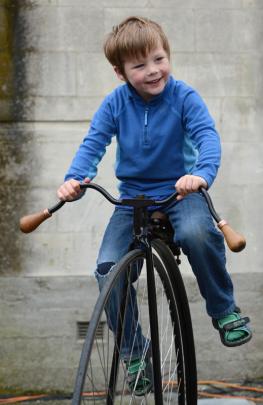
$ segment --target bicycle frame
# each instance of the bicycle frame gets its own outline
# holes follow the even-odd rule
[[[148,216],[147,207],[144,203],[141,208],[138,200],[136,208],[134,206],[134,236],[135,242],[141,243],[144,247],[146,258],[146,272],[148,289],[151,293],[151,297],[148,293],[149,313],[150,325],[152,346],[154,349],[152,352],[152,356],[154,375],[153,373],[154,381],[154,391],[155,403],[158,404],[163,405],[162,382],[159,343],[159,336],[158,319],[157,306],[155,282],[153,264],[151,241],[150,241],[148,229]]]
[[[159,405],[163,405],[162,381],[161,370],[158,320],[157,305],[154,271],[153,264],[151,240],[150,240],[148,227],[149,221],[147,207],[152,206],[152,201],[141,198],[130,200],[123,200],[124,205],[128,204],[133,207],[134,213],[133,217],[134,221],[133,227],[135,248],[137,245],[145,251],[146,261],[146,273],[148,289],[152,293],[148,295],[149,318],[150,322],[151,338],[152,346],[154,349],[152,352],[154,387],[154,391],[155,403]],[[121,346],[123,330],[121,323],[121,321],[124,317],[126,306],[126,301],[127,297],[125,292],[128,289],[124,288],[121,303],[121,312],[119,316],[116,337],[116,342],[113,357],[113,365],[111,371],[109,388],[107,398],[107,405],[112,405],[114,400],[114,396],[119,359],[119,350],[116,348]],[[127,282],[128,284],[129,274],[126,274],[125,286]]]
[[[92,188],[101,193],[108,201],[117,206],[127,206],[132,207],[134,211],[133,238],[133,247],[138,248],[144,253],[146,264],[146,275],[149,294],[148,295],[149,320],[151,332],[152,351],[151,355],[153,364],[154,393],[155,403],[159,405],[163,405],[163,398],[160,355],[159,342],[157,297],[155,283],[153,255],[149,225],[148,207],[164,207],[176,201],[178,193],[174,193],[166,199],[159,201],[149,199],[144,196],[137,196],[136,198],[119,200],[114,199],[105,189],[93,183],[87,184],[80,184],[80,189]],[[127,295],[125,287],[123,290],[123,296],[121,302],[121,313],[118,317],[116,339],[113,354],[113,360],[110,375],[110,381],[107,399],[107,405],[113,405],[114,399],[120,357],[120,353],[118,349],[121,345],[123,336],[123,328],[121,324],[126,310]],[[222,232],[229,247],[233,252],[238,252],[245,248],[246,242],[243,236],[237,233],[230,228],[226,221],[221,219],[215,210],[209,195],[205,189],[201,188],[200,190],[207,202],[210,212]],[[23,217],[20,221],[20,228],[22,232],[27,233],[31,232],[65,204],[65,201],[59,201],[56,205],[38,213]],[[125,282],[129,282],[129,271],[127,272]]]

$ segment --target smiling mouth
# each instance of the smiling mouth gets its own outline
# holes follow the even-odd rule
[[[159,78],[151,81],[148,81],[147,84],[156,84],[163,78]]]

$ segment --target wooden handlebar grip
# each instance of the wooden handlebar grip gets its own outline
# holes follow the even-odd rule
[[[45,209],[44,211],[22,217],[20,220],[20,230],[24,233],[29,233],[33,231],[44,221],[48,218],[52,216],[52,214],[47,210],[49,209]]]
[[[223,234],[227,244],[231,251],[235,252],[239,252],[243,250],[244,249],[246,245],[246,241],[244,237],[240,234],[234,231],[228,224],[225,220],[221,220],[218,224],[219,229],[221,230]]]

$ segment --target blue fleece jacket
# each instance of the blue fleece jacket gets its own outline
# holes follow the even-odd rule
[[[86,177],[93,179],[96,175],[98,165],[113,137],[116,136],[117,144],[115,170],[117,178],[120,182],[119,187],[121,197],[133,197],[141,193],[153,198],[162,198],[174,192],[174,185],[179,178],[187,173],[203,177],[210,187],[215,178],[220,162],[220,140],[212,119],[204,102],[194,89],[170,76],[168,81],[162,93],[154,97],[147,103],[142,99],[131,85],[125,84],[118,87],[105,98],[92,120],[89,131],[79,148],[66,175],[64,180],[73,179],[82,180]]]

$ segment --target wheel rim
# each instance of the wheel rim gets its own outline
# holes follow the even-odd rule
[[[116,342],[114,335],[108,327],[105,311],[109,306],[110,294],[105,294],[105,298],[97,315],[96,326],[92,332],[87,331],[94,336],[90,339],[90,353],[85,375],[82,394],[80,404],[154,404],[154,393],[150,392],[141,397],[135,396],[128,386],[126,365],[121,353],[118,365],[118,373],[115,390],[111,385],[112,393],[109,389],[112,364],[113,349]],[[162,380],[164,404],[186,403],[184,399],[184,370],[180,328],[176,317],[177,310],[171,287],[170,282],[161,259],[155,252],[154,257],[155,277],[158,313]],[[141,261],[145,258],[137,254],[125,263],[126,269],[128,265],[131,280],[138,279],[127,287],[126,303],[132,300],[131,287],[135,289],[137,297],[138,316],[134,316],[134,325],[140,325],[146,342],[142,355],[145,359],[150,353],[149,345],[150,337],[148,297],[144,266]],[[117,283],[123,282],[123,270],[116,268],[117,275],[111,283],[111,287]],[[135,347],[135,340],[129,347]],[[122,325],[126,322],[122,317]],[[120,346],[116,349],[120,354]],[[122,335],[122,342],[126,339]],[[119,302],[118,307],[123,307]],[[108,319],[108,324],[112,322]]]

